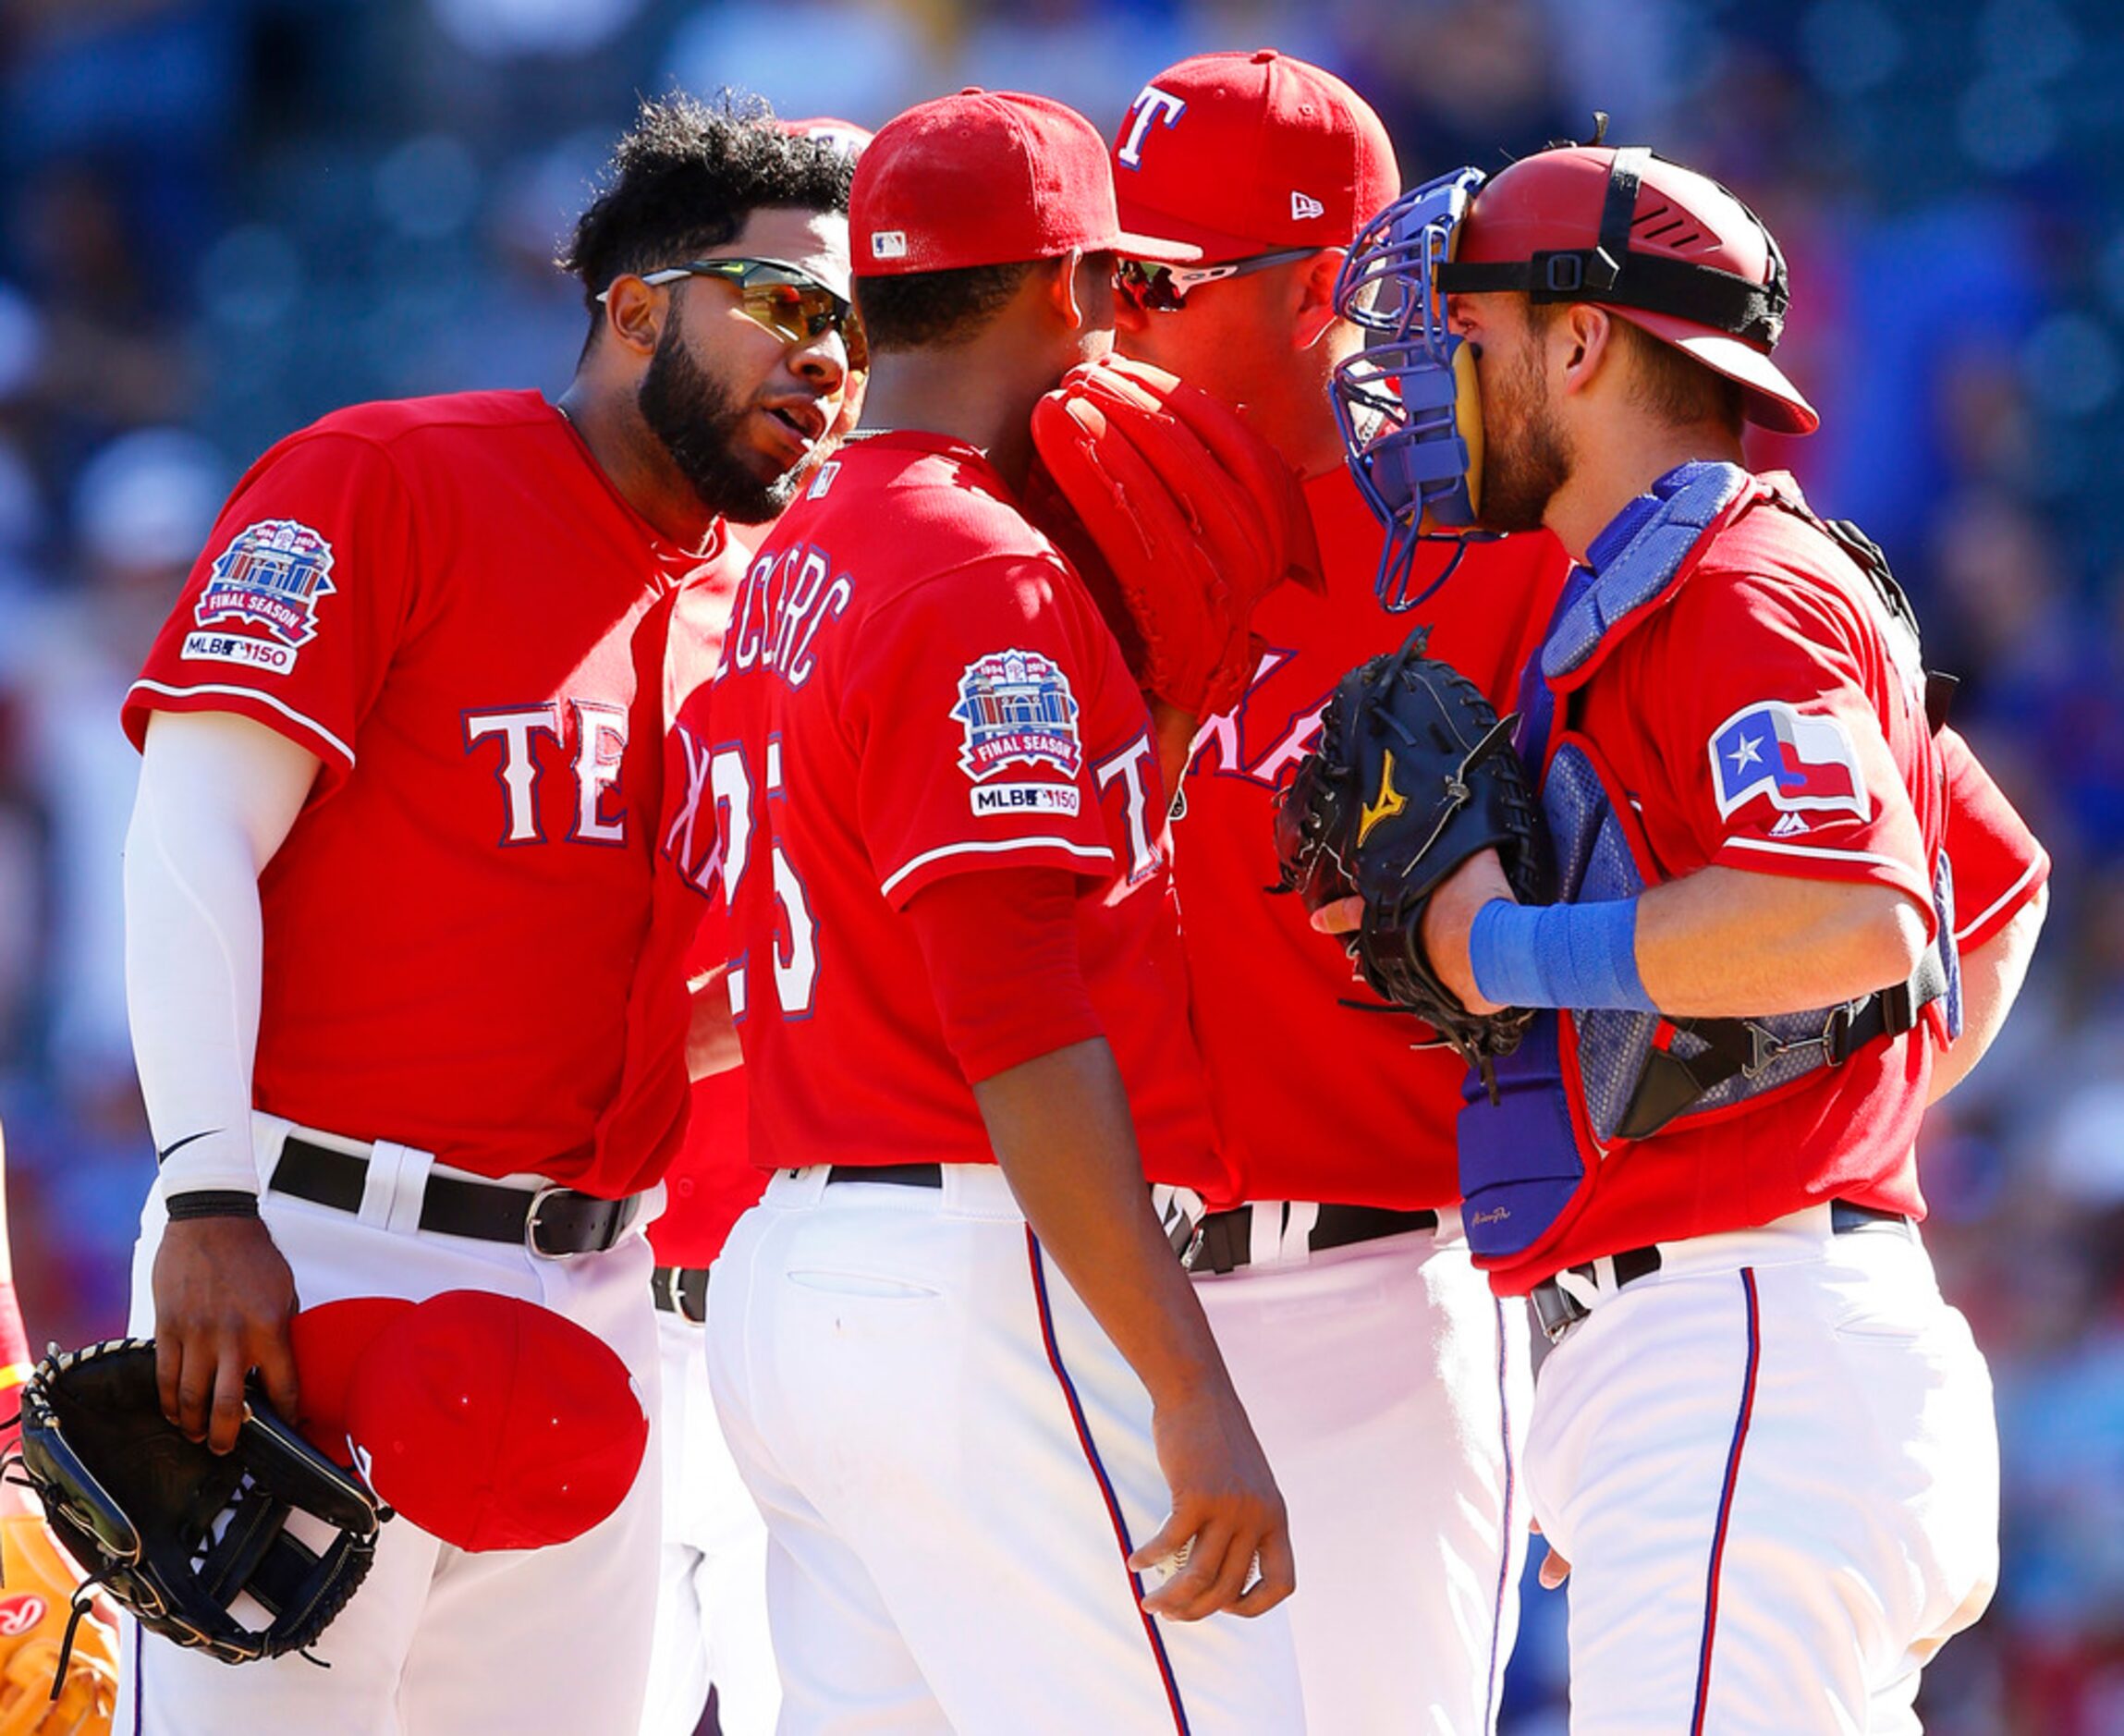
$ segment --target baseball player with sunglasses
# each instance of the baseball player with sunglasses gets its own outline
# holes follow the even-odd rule
[[[1201,727],[1176,829],[1175,862],[1199,1035],[1210,1066],[1221,1140],[1245,1204],[1210,1216],[1190,1261],[1198,1294],[1289,1502],[1305,1571],[1290,1607],[1310,1728],[1327,1732],[1493,1730],[1503,1669],[1514,1639],[1527,1524],[1515,1466],[1531,1397],[1530,1337],[1522,1308],[1499,1301],[1472,1263],[1460,1228],[1453,1142],[1460,1069],[1448,1056],[1410,1050],[1416,1034],[1354,982],[1348,961],[1321,947],[1298,899],[1274,897],[1273,805],[1319,729],[1322,709],[1343,672],[1428,625],[1434,648],[1506,703],[1532,629],[1553,603],[1568,564],[1554,539],[1540,532],[1471,548],[1453,580],[1408,614],[1384,609],[1374,593],[1384,535],[1349,476],[1328,385],[1362,334],[1333,307],[1336,274],[1363,222],[1400,190],[1391,143],[1373,110],[1338,78],[1268,50],[1198,55],[1155,75],[1129,104],[1112,152],[1117,202],[1131,230],[1200,247],[1202,259],[1181,266],[1123,259],[1116,347],[1226,398],[1304,472],[1328,585],[1324,596],[1288,585],[1263,600],[1253,621],[1268,646],[1242,703]],[[1413,577],[1421,588],[1441,576],[1446,554],[1429,549]]]
[[[135,1260],[134,1329],[155,1336],[165,1411],[187,1434],[228,1449],[252,1375],[284,1414],[301,1413],[287,1321],[300,1302],[482,1289],[543,1302],[605,1339],[652,1402],[658,1384],[649,1252],[640,1232],[685,1116],[687,1018],[680,960],[695,912],[689,899],[658,898],[655,848],[665,736],[689,678],[672,614],[731,559],[724,520],[772,519],[836,414],[851,364],[843,159],[746,117],[676,99],[645,105],[568,251],[592,324],[572,384],[558,402],[507,391],[350,408],[282,441],[239,482],[125,707],[144,763],[127,857],[129,1002],[141,1082],[162,1159]],[[323,1670],[295,1656],[235,1669],[132,1630],[119,1715],[145,1732],[632,1730],[641,1705],[656,1585],[657,1485],[652,1472],[604,1523],[550,1549],[460,1555],[402,1519],[385,1529],[372,1574],[317,1648]]]
[[[1337,305],[1368,329],[1365,348],[1337,370],[1354,465],[1400,542],[1435,527],[1547,528],[1581,557],[1521,681],[1517,747],[1537,782],[1553,847],[1557,903],[1515,902],[1494,851],[1482,850],[1396,920],[1469,1014],[1535,1013],[1489,1089],[1471,1080],[1458,1130],[1465,1222],[1499,1293],[1529,1296],[1549,1339],[1524,1454],[1527,1496],[1554,1549],[1569,1564],[1573,1730],[1913,1731],[1920,1669],[1985,1607],[1996,1571],[1997,1462],[1988,1376],[1963,1319],[1940,1298],[1923,1243],[1915,1139],[1925,1103],[1968,1070],[2008,1010],[2042,919],[2042,852],[1996,812],[1941,724],[1911,613],[1873,544],[1814,515],[1789,477],[1742,467],[1743,422],[1804,434],[1819,419],[1772,359],[1789,294],[1776,243],[1743,203],[1701,174],[1598,140],[1429,182],[1369,224],[1346,265]],[[1997,898],[1965,886],[2012,855],[2029,862]],[[1362,911],[1333,905],[1323,923],[1344,928]]]

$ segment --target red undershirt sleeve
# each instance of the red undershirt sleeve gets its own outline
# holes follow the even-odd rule
[[[920,889],[904,907],[926,965],[946,1042],[970,1083],[977,1083],[1043,1055],[1105,1033],[1088,996],[1080,963],[1075,910],[1078,877],[1061,867],[1011,867],[965,873],[933,881]]]

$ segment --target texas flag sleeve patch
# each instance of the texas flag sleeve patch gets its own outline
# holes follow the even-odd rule
[[[1802,715],[1787,702],[1766,699],[1741,708],[1718,727],[1709,742],[1714,785],[1722,821],[1760,794],[1779,813],[1847,811],[1863,821],[1870,817],[1871,808],[1856,747],[1844,725],[1833,716]]]

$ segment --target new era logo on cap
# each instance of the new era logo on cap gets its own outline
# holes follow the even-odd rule
[[[1294,189],[1290,196],[1290,206],[1292,221],[1299,221],[1320,218],[1324,214],[1324,208],[1322,202],[1303,193]]]
[[[871,237],[872,256],[877,259],[901,259],[908,254],[908,242],[905,231],[899,230],[874,231]]]

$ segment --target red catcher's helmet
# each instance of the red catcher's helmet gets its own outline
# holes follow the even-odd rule
[[[1788,300],[1784,259],[1767,228],[1743,202],[1714,180],[1640,149],[1568,145],[1526,157],[1483,184],[1469,208],[1452,261],[1438,272],[1439,287],[1447,294],[1520,290],[1535,301],[1592,303],[1605,307],[1744,387],[1748,419],[1785,433],[1808,434],[1820,424],[1816,411],[1771,360]]]

